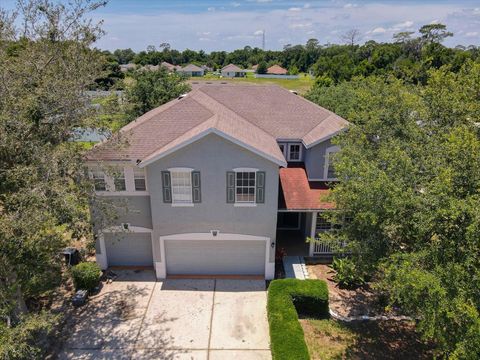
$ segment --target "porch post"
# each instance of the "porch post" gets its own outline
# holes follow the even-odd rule
[[[310,233],[310,238],[314,239],[316,235],[316,228],[317,216],[317,212],[312,212],[312,217]],[[309,256],[313,256],[314,254],[314,246],[315,246],[314,242],[310,242],[309,251]]]

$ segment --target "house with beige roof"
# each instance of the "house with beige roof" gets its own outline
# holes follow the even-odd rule
[[[267,74],[274,75],[287,75],[288,71],[288,70],[276,64],[271,66],[267,69]]]
[[[349,123],[338,115],[278,86],[206,84],[196,88],[189,93],[148,112],[126,126],[108,140],[98,144],[89,152],[87,162],[95,190],[92,212],[96,237],[96,259],[103,269],[112,266],[148,266],[154,268],[158,278],[177,275],[188,276],[237,275],[273,278],[275,271],[275,254],[280,251],[297,256],[316,256],[326,252],[324,247],[304,242],[307,237],[328,229],[329,225],[322,214],[335,206],[324,197],[329,194],[329,185],[337,180],[332,160],[338,149],[331,141],[332,137],[346,129]],[[105,216],[105,204],[112,204],[116,217]]]
[[[204,76],[205,70],[202,68],[196,65],[192,64],[189,64],[183,67],[177,67],[176,71],[179,73],[189,77],[197,77]]]
[[[234,78],[235,77],[245,77],[246,73],[245,70],[244,70],[233,64],[229,64],[221,69],[221,73],[222,77]]]

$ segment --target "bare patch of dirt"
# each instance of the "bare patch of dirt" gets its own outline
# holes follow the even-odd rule
[[[329,293],[329,301],[331,309],[341,316],[359,316],[366,315],[370,316],[379,315],[394,315],[393,313],[385,314],[385,310],[382,304],[381,297],[367,285],[352,290],[339,288],[333,279],[335,272],[330,266],[322,264],[307,265],[310,278],[323,280],[327,282]]]

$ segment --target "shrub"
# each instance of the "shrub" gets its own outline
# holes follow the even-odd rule
[[[320,280],[310,280],[283,279],[271,281],[268,291],[268,302],[267,307],[270,332],[272,356],[274,360],[288,360],[293,359],[297,360],[310,359],[307,346],[305,342],[303,330],[298,320],[298,313],[316,317],[328,317],[329,312],[328,305],[328,289],[326,283]]]
[[[101,274],[101,270],[97,264],[93,262],[84,262],[72,267],[71,272],[74,284],[76,289],[82,289],[86,290],[91,291],[98,285],[100,278]]]
[[[345,258],[335,258],[333,261],[332,266],[336,273],[333,279],[342,287],[349,288],[353,288],[364,284],[365,280],[363,272],[359,270],[353,261],[349,259]]]

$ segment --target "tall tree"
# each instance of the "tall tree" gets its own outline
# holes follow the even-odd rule
[[[0,9],[0,119],[0,351],[0,358],[19,359],[42,357],[38,344],[38,334],[51,328],[54,317],[44,313],[38,313],[30,307],[40,296],[46,296],[61,280],[61,259],[59,253],[70,237],[79,239],[90,234],[82,155],[80,149],[68,141],[73,127],[81,126],[90,115],[85,91],[101,73],[100,52],[90,50],[90,46],[103,32],[86,17],[88,13],[102,6],[104,2],[80,0],[66,4],[39,0],[19,1],[15,14]]]

